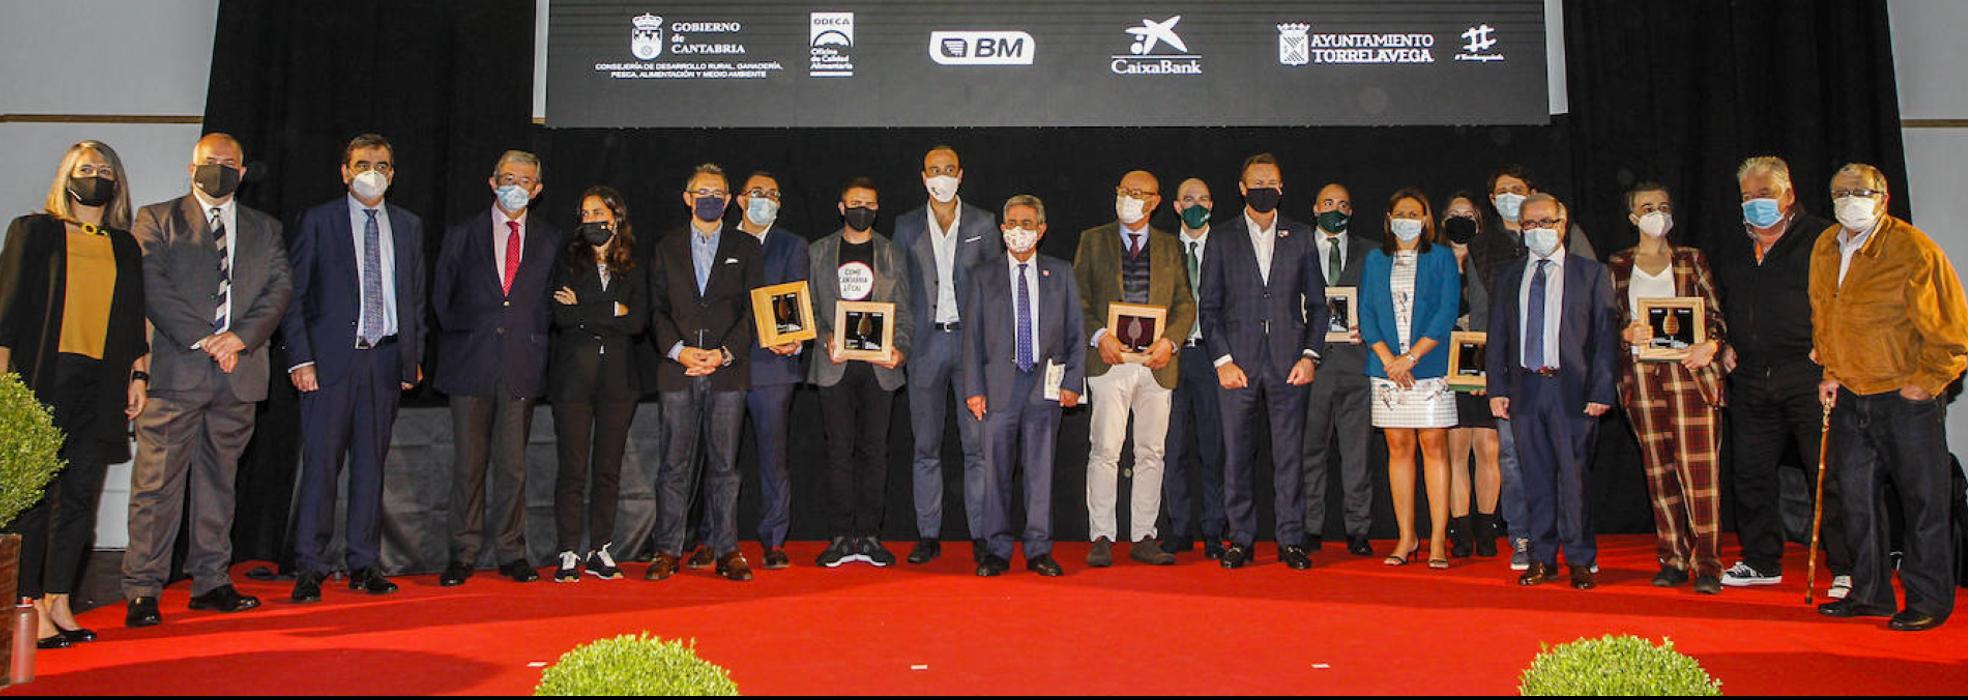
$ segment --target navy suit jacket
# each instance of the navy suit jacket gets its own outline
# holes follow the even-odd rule
[[[1010,277],[1008,253],[988,258],[969,271],[971,285],[963,312],[961,367],[964,396],[986,396],[987,412],[1043,400],[1045,364],[1049,361],[1065,365],[1061,389],[1083,393],[1087,344],[1076,280],[1070,262],[1037,254],[1038,299],[1034,300],[1039,326],[1032,373],[1037,377],[1030,396],[1013,396],[1017,378],[1014,291]]]
[[[808,279],[810,266],[807,241],[801,236],[774,223],[768,231],[763,248],[763,285],[772,285]],[[801,369],[804,353],[783,357],[754,343],[751,349],[751,383],[753,387],[799,383],[805,379]]]
[[[506,393],[518,398],[538,398],[544,393],[551,320],[551,284],[564,242],[563,234],[534,211],[527,211],[521,264],[509,294],[502,288],[501,267],[494,259],[492,214],[490,208],[447,231],[436,263],[430,302],[440,331],[433,387],[448,395],[485,396],[493,394],[503,380]]]
[[[296,232],[288,242],[294,297],[282,320],[282,332],[290,368],[313,362],[320,385],[336,385],[345,377],[353,356],[361,313],[361,259],[356,249],[347,195],[304,211]],[[417,383],[425,343],[426,269],[424,263],[423,230],[420,218],[406,209],[384,202],[391,235],[401,382]]]
[[[1616,377],[1619,346],[1611,279],[1604,264],[1567,252],[1562,269],[1564,280],[1563,307],[1559,312],[1559,373],[1565,409],[1582,412],[1586,403],[1617,405]],[[1522,330],[1519,295],[1525,276],[1525,258],[1497,266],[1486,355],[1488,395],[1493,398],[1509,398],[1517,394],[1526,373],[1519,358]]]
[[[935,302],[940,292],[934,248],[928,228],[928,209],[926,205],[903,214],[894,221],[892,240],[910,261],[910,309],[919,329],[929,329],[937,320]],[[955,285],[958,313],[963,316],[970,288],[968,275],[971,268],[986,260],[1000,258],[1005,252],[995,216],[989,211],[967,204],[962,204],[957,224],[958,230],[950,234],[958,237],[951,282]]]
[[[1306,351],[1323,354],[1329,313],[1325,300],[1324,270],[1320,267],[1312,228],[1279,215],[1276,221],[1276,238],[1269,281],[1261,277],[1255,252],[1242,212],[1213,230],[1202,267],[1199,308],[1203,337],[1212,360],[1227,355],[1254,379],[1267,362],[1283,379]]]

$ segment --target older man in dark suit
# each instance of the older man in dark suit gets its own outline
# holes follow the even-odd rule
[[[238,593],[228,577],[238,460],[254,432],[255,404],[266,398],[269,372],[267,346],[290,302],[293,284],[278,220],[238,203],[234,196],[246,169],[242,146],[228,134],[210,133],[198,141],[188,168],[194,190],[183,197],[141,208],[131,232],[143,248],[147,315],[153,329],[149,408],[135,422],[138,449],[132,473],[128,547],[125,552],[122,589],[129,603],[125,624],[137,628],[161,623],[157,598],[169,574],[172,552],[181,522],[189,521],[191,529],[184,569],[193,579],[190,609],[236,612],[258,607],[259,599]]]
[[[316,602],[331,565],[325,549],[333,533],[338,477],[346,457],[349,473],[346,539],[350,588],[378,596],[398,589],[378,571],[383,470],[401,392],[420,382],[424,338],[425,278],[422,223],[414,213],[384,202],[384,193],[395,174],[392,144],[378,134],[356,136],[345,148],[341,170],[347,193],[307,211],[289,245],[295,301],[283,319],[283,338],[291,366],[288,376],[301,395],[303,455],[294,535],[298,571],[292,601]]]

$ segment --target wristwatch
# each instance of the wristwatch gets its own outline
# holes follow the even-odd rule
[[[130,377],[130,381],[143,381],[147,383],[151,380],[151,376],[147,371],[137,370],[131,373]]]

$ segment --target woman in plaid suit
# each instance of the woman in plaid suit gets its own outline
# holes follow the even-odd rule
[[[1695,591],[1711,595],[1720,591],[1719,530],[1719,414],[1725,400],[1720,366],[1713,361],[1727,337],[1716,288],[1704,255],[1698,248],[1670,245],[1668,234],[1673,225],[1670,196],[1662,185],[1642,182],[1625,195],[1630,220],[1642,233],[1635,247],[1613,254],[1606,264],[1614,282],[1616,304],[1622,318],[1630,321],[1621,337],[1632,351],[1624,364],[1619,388],[1623,405],[1641,447],[1655,519],[1661,569],[1651,582],[1657,587],[1674,587],[1688,582],[1692,570]],[[1668,346],[1689,351],[1680,361],[1648,361],[1639,359],[1638,350],[1653,344],[1654,330],[1648,319],[1636,315],[1640,300],[1665,297],[1702,298],[1707,336],[1700,342],[1669,341]]]

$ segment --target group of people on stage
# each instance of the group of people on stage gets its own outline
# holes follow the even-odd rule
[[[1940,625],[1954,606],[1942,394],[1968,364],[1968,303],[1945,253],[1919,229],[1887,214],[1887,180],[1876,167],[1848,164],[1829,183],[1837,223],[1804,212],[1782,159],[1752,157],[1738,170],[1745,236],[1711,256],[1682,244],[1668,188],[1642,182],[1624,198],[1639,243],[1601,261],[1565,206],[1520,166],[1498,168],[1483,191],[1437,199],[1410,187],[1361,215],[1341,182],[1315,189],[1308,223],[1280,213],[1289,190],[1272,155],[1244,160],[1234,202],[1219,210],[1205,182],[1128,171],[1114,187],[1114,221],[1081,233],[1072,262],[1037,253],[1048,231],[1046,202],[1020,194],[989,210],[963,200],[960,154],[937,145],[921,161],[926,205],[892,217],[892,237],[876,232],[884,194],[866,178],[839,188],[839,228],[812,242],[780,225],[781,180],[763,171],[738,180],[709,163],[688,174],[679,195],[690,222],[641,246],[621,193],[602,185],[581,192],[570,234],[530,206],[545,186],[541,159],[516,149],[499,156],[487,181],[492,205],[447,231],[428,266],[421,219],[386,200],[396,174],[393,145],[373,133],[351,139],[338,166],[347,193],[302,213],[294,230],[234,199],[248,162],[238,140],[215,132],[197,142],[186,195],[133,211],[125,169],[109,145],[81,141],[63,156],[41,212],[14,219],[0,253],[0,361],[51,407],[69,466],[13,528],[25,535],[19,591],[40,606],[44,649],[92,640],[68,609],[108,465],[129,458],[125,425],[137,434],[123,581],[129,626],[157,625],[175,539],[186,524],[192,610],[241,611],[260,605],[228,578],[236,467],[268,389],[270,345],[284,342],[288,380],[301,392],[302,464],[296,501],[294,602],[318,601],[335,561],[328,549],[345,461],[348,587],[374,595],[397,589],[378,569],[383,468],[400,394],[426,380],[449,398],[455,442],[449,559],[439,583],[463,585],[490,551],[500,573],[522,583],[539,578],[524,537],[525,448],[535,401],[550,401],[558,440],[554,580],[618,579],[615,509],[629,427],[645,393],[657,393],[663,436],[650,581],[698,567],[741,582],[754,574],[739,546],[737,452],[747,415],[757,439],[763,568],[788,567],[790,404],[799,383],[816,385],[823,404],[828,543],[817,565],[896,562],[881,540],[890,416],[898,390],[909,391],[916,565],[940,557],[945,491],[960,491],[978,576],[1003,575],[1021,546],[1027,570],[1053,577],[1051,488],[1061,411],[1090,401],[1087,565],[1170,564],[1196,546],[1227,570],[1253,563],[1259,526],[1252,477],[1268,434],[1278,561],[1305,570],[1325,538],[1328,469],[1338,469],[1347,551],[1371,557],[1368,440],[1381,431],[1400,536],[1384,563],[1448,568],[1452,557],[1495,556],[1504,535],[1520,584],[1596,585],[1589,471],[1601,415],[1622,406],[1641,446],[1659,542],[1657,586],[1767,585],[1783,580],[1776,469],[1787,444],[1815,454],[1824,413],[1831,413],[1833,465],[1825,506],[1833,616],[1891,616],[1894,630]],[[805,281],[817,338],[767,346],[755,337],[752,290]],[[1675,362],[1641,359],[1654,334],[1643,301],[1693,297],[1705,331]],[[1743,560],[1724,570],[1718,545],[1720,432],[1727,405]],[[1487,332],[1483,386],[1467,392],[1449,386],[1451,335]],[[834,328],[837,307],[852,302],[893,305],[879,327]],[[1904,517],[1904,610],[1894,601],[1888,518]],[[943,438],[951,416],[961,443],[963,484],[944,485]],[[1121,450],[1133,438],[1127,533],[1118,531]],[[1334,327],[1327,289],[1352,288],[1357,309]],[[1426,485],[1426,552],[1415,514],[1417,472]],[[849,352],[849,339],[886,338],[883,353]],[[1164,205],[1181,224],[1173,233],[1150,223]]]

